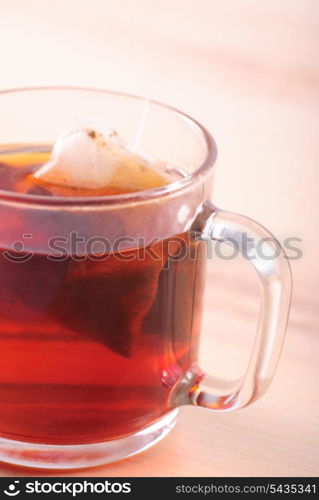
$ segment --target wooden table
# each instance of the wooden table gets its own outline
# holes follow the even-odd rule
[[[268,393],[254,405],[236,413],[219,414],[192,407],[183,408],[177,425],[168,437],[152,449],[121,462],[87,471],[73,472],[73,476],[294,476],[319,475],[318,430],[319,397],[318,390],[318,297],[319,261],[317,257],[318,239],[318,109],[319,60],[317,56],[319,12],[317,0],[273,0],[263,3],[248,0],[224,2],[212,0],[164,0],[158,6],[145,0],[103,1],[56,0],[52,4],[34,0],[27,2],[15,0],[2,5],[0,23],[1,87],[30,86],[45,84],[76,84],[119,89],[151,96],[183,109],[205,123],[215,136],[219,147],[214,199],[215,203],[226,208],[248,214],[273,230],[281,241],[290,236],[301,238],[303,258],[291,262],[294,276],[294,294],[287,339],[276,376]],[[244,369],[253,336],[258,310],[258,289],[255,276],[240,259],[228,262],[215,259],[209,263],[201,358],[203,368],[221,376],[239,375]],[[0,474],[4,476],[29,475],[28,471],[2,465]]]

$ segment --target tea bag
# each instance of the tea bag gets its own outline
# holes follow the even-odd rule
[[[84,125],[74,119],[62,132],[54,145],[50,160],[32,174],[33,181],[37,184],[51,190],[54,195],[64,194],[79,195],[97,195],[122,193],[149,189],[161,186],[173,181],[174,179],[164,163],[157,161],[143,153],[131,150],[114,130],[106,133]]]
[[[160,251],[161,260],[137,259],[132,262],[119,259],[117,255],[111,253],[105,261],[94,261],[88,256],[83,262],[69,261],[67,274],[48,312],[63,325],[86,338],[100,343],[120,355],[126,357],[132,356],[137,342],[144,330],[143,322],[155,299],[158,280],[167,255]],[[103,133],[74,120],[61,134],[54,147],[49,161],[33,173],[32,184],[37,183],[55,195],[97,195],[129,192],[144,190],[164,185],[176,180],[176,176],[162,163],[139,151],[135,151],[125,144],[116,132]],[[135,248],[134,255],[139,252]]]

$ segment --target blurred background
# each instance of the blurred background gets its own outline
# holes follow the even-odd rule
[[[183,110],[203,123],[214,135],[219,149],[213,200],[216,205],[248,215],[269,228],[283,242],[286,237],[299,237],[303,258],[291,262],[294,278],[293,303],[286,344],[275,380],[266,396],[253,406],[234,414],[218,415],[194,408],[183,409],[180,421],[173,433],[155,448],[137,457],[95,471],[95,475],[217,475],[319,475],[317,419],[318,415],[318,285],[319,273],[318,244],[319,76],[319,4],[317,0],[229,0],[222,2],[214,0],[89,0],[27,0],[0,0],[0,88],[46,85],[79,85],[119,90],[139,94],[165,102]],[[206,370],[222,376],[238,375],[243,372],[252,340],[258,312],[258,283],[246,263],[236,258],[236,262],[216,261],[209,263],[201,359],[202,365]],[[13,475],[14,471],[3,466],[2,475]]]

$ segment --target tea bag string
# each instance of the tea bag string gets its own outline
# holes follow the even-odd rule
[[[137,131],[134,143],[132,149],[132,150],[136,150],[139,148],[141,141],[142,136],[144,131],[147,118],[149,111],[150,102],[149,98],[145,98],[143,105],[141,117],[139,125]]]

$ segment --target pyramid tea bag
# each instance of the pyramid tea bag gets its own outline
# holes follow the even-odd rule
[[[104,133],[93,128],[85,126],[77,121],[73,121],[63,130],[54,146],[49,161],[34,172],[32,176],[31,182],[50,190],[53,195],[65,194],[78,195],[94,195],[113,194],[144,190],[159,187],[175,180],[164,163],[157,161],[143,153],[135,151],[128,147],[115,131]]]
[[[132,262],[121,259],[121,255],[110,254],[106,260],[96,262],[88,254],[83,262],[69,262],[67,275],[60,286],[59,292],[48,310],[49,314],[70,330],[98,342],[123,357],[130,357],[143,329],[143,322],[155,299],[159,276],[168,257],[168,249],[163,242],[159,242],[156,247],[161,259],[155,260],[150,257],[138,258],[139,249],[130,249],[135,258]],[[96,196],[145,190],[164,185],[177,179],[169,166],[152,158],[144,153],[129,148],[116,132],[105,133],[84,125],[77,121],[72,121],[69,125],[59,136],[48,161],[28,176],[28,193],[41,194],[39,190],[46,190],[53,195],[79,196],[84,195]]]

